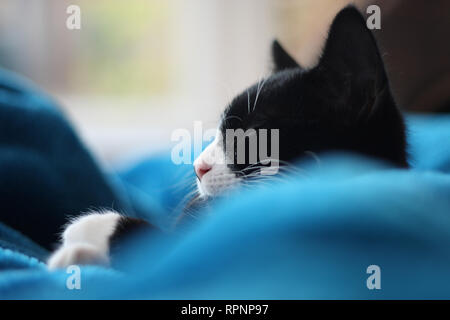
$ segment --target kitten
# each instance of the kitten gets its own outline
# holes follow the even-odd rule
[[[360,13],[350,5],[338,13],[331,25],[327,40],[317,66],[304,70],[275,40],[272,45],[274,68],[272,74],[235,97],[225,110],[214,141],[208,146],[194,163],[199,192],[198,201],[219,196],[227,190],[248,180],[256,180],[267,166],[263,164],[263,158],[258,155],[256,161],[250,162],[250,145],[244,141],[237,142],[230,149],[226,136],[229,129],[253,130],[259,139],[263,128],[271,132],[278,129],[278,155],[273,164],[283,166],[309,153],[319,154],[324,151],[337,150],[354,152],[384,160],[398,167],[407,167],[405,129],[402,116],[393,99],[381,56],[374,38]],[[48,265],[52,269],[69,265],[86,263],[109,264],[110,243],[119,235],[146,225],[143,221],[125,217],[113,212],[92,214],[79,218],[71,223],[63,234],[63,245],[49,258]],[[237,161],[238,150],[246,150],[244,161]]]

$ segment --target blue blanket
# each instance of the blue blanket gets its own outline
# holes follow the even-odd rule
[[[376,161],[351,155],[339,154],[324,156],[320,162],[298,162],[299,171],[282,181],[268,183],[251,190],[239,190],[228,199],[220,200],[213,204],[213,215],[199,220],[181,235],[172,236],[149,234],[130,240],[126,253],[120,256],[114,269],[89,266],[80,268],[81,289],[69,289],[67,281],[72,274],[64,270],[48,272],[43,262],[68,216],[97,208],[113,208],[131,215],[145,218],[162,227],[166,226],[180,209],[178,205],[188,192],[194,177],[190,165],[176,166],[171,162],[169,152],[160,154],[132,163],[113,172],[104,172],[94,160],[52,100],[15,75],[2,71],[0,75],[0,299],[101,298],[198,299],[288,299],[311,298],[333,299],[450,298],[450,116],[407,115],[408,135],[412,168],[408,170],[394,170]],[[379,265],[381,289],[368,290],[369,265]]]

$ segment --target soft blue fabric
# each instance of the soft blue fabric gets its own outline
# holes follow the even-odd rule
[[[77,136],[71,126],[57,108],[54,101],[47,97],[25,80],[4,70],[0,70],[0,221],[24,234],[48,250],[57,239],[57,235],[69,215],[75,215],[90,209],[113,206],[120,210],[132,211],[127,204],[124,192],[116,191],[112,180],[108,181]]]
[[[2,204],[3,208],[17,204],[17,193],[25,203],[34,198],[33,206],[21,207],[30,210],[18,212],[23,220],[16,230],[0,223],[0,299],[153,298],[195,299],[230,298],[263,299],[334,298],[378,299],[403,298],[450,298],[450,116],[408,115],[410,152],[413,166],[412,170],[393,170],[371,160],[348,155],[329,155],[316,162],[299,163],[300,172],[291,174],[284,181],[273,182],[248,190],[239,190],[227,200],[221,200],[214,204],[213,215],[199,220],[185,233],[171,236],[155,234],[145,235],[131,241],[125,256],[120,256],[115,269],[81,267],[81,290],[69,290],[65,284],[70,275],[64,270],[49,273],[42,262],[47,252],[28,238],[38,241],[40,226],[65,218],[64,208],[89,207],[88,202],[97,199],[92,207],[112,207],[101,194],[107,191],[115,206],[133,215],[143,217],[163,227],[167,226],[179,210],[178,204],[192,188],[193,174],[190,165],[175,166],[171,161],[169,153],[159,154],[121,168],[105,177],[52,104],[45,103],[48,109],[36,125],[23,126],[20,134],[0,128],[0,160],[19,147],[25,152],[15,154],[14,162],[21,165],[0,169],[0,182],[6,177],[23,177],[23,172],[41,170],[38,184],[28,184],[29,175],[10,193],[3,193],[7,188],[0,188],[1,201],[13,204]],[[9,104],[4,103],[6,94],[0,95],[0,125],[29,117],[29,113],[38,108],[28,95],[39,94],[25,90],[20,99],[9,97]],[[53,190],[65,193],[66,187],[74,199],[55,199],[55,204],[44,202],[49,213],[42,212],[35,218],[34,206],[39,205],[39,195]],[[366,285],[368,265],[378,265],[381,269],[381,290],[368,290]],[[65,171],[78,175],[76,186],[87,188],[89,195],[72,192],[71,178],[66,181]],[[63,123],[68,135],[43,134],[58,123]],[[11,76],[3,74],[0,82],[12,83]],[[59,176],[59,184],[51,185],[46,179],[52,180],[54,176]],[[21,140],[16,135],[34,137],[35,141]],[[62,160],[71,163],[70,168],[58,166]],[[0,221],[5,222],[8,212],[0,212]],[[40,161],[32,160],[34,151],[41,156]]]

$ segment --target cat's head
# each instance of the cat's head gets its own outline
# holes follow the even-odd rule
[[[386,160],[397,166],[407,167],[403,119],[392,97],[382,58],[374,38],[361,14],[353,7],[347,7],[338,13],[331,25],[322,54],[317,65],[309,69],[304,69],[275,41],[271,47],[274,65],[273,72],[267,77],[245,90],[232,101],[223,113],[215,140],[208,146],[194,163],[200,193],[207,196],[214,196],[241,182],[255,177],[269,167],[275,170],[268,170],[265,174],[275,173],[278,164],[282,166],[308,154],[319,154],[325,151],[350,151]],[[265,133],[268,149],[261,153],[262,141]],[[245,139],[236,138],[243,134]],[[235,131],[236,137],[231,136]]]

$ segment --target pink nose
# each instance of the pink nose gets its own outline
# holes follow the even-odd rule
[[[196,175],[199,180],[201,180],[204,175],[212,169],[212,166],[204,161],[200,159],[196,159],[198,160],[194,162],[194,168]]]

